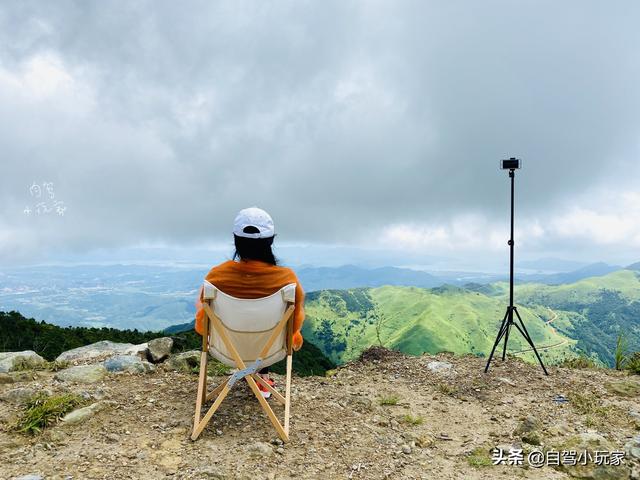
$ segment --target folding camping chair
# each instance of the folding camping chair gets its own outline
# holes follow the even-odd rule
[[[203,307],[205,314],[205,329],[203,338],[192,441],[197,439],[236,382],[244,377],[281,439],[287,443],[289,439],[290,392],[291,391],[293,316],[296,284],[289,284],[270,296],[256,299],[239,299],[226,294],[205,280],[203,292]],[[239,369],[208,394],[207,392],[207,363],[208,353],[224,364]],[[278,362],[286,357],[286,391],[284,396],[260,377],[257,373],[260,369]],[[271,392],[274,398],[284,405],[284,426],[280,423],[270,406],[258,388],[256,381]],[[201,417],[202,404],[215,398],[214,402],[205,415]]]

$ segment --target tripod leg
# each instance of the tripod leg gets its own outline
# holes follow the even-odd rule
[[[516,308],[514,308],[516,314],[524,332],[519,328],[517,324],[515,324],[521,332],[532,348],[544,372],[547,377],[549,375],[543,362],[530,336],[523,321],[522,320]]]
[[[507,309],[500,328],[489,357],[485,369],[485,373],[487,373],[496,348],[505,332],[505,328],[507,319],[508,318],[509,310]]]
[[[513,311],[511,307],[508,307],[507,312],[508,322],[507,320],[506,326],[505,339],[503,349],[502,357],[502,361],[504,361],[506,357],[506,353],[507,345],[509,337],[509,333],[510,327],[513,322]]]

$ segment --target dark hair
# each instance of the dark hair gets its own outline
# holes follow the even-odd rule
[[[262,238],[251,238],[241,237],[234,234],[235,251],[233,259],[239,258],[242,260],[258,260],[273,265],[277,265],[277,260],[273,254],[272,247],[274,237]],[[243,230],[247,233],[258,233],[259,231],[256,227],[248,226]]]

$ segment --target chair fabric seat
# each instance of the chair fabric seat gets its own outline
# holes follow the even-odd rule
[[[247,364],[254,362],[282,317],[287,307],[287,302],[295,302],[295,284],[288,284],[270,296],[254,299],[242,299],[226,294],[209,282],[205,280],[204,289],[204,300],[210,300],[213,311],[220,320],[224,329],[243,361]],[[219,361],[231,367],[236,367],[232,354],[228,350],[221,337],[210,329],[209,351],[211,355]],[[285,358],[287,354],[286,329],[283,329],[278,336],[266,355],[262,360],[262,367],[271,365]]]

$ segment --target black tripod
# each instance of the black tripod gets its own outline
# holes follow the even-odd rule
[[[511,327],[515,326],[520,332],[532,348],[546,376],[548,373],[534,344],[514,304],[514,190],[515,168],[509,168],[509,176],[511,180],[511,235],[508,244],[510,247],[510,300],[498,334],[485,368],[485,373],[487,373],[492,359],[496,349],[504,336],[504,343],[502,355],[502,360],[505,361],[508,340]],[[514,312],[519,322],[518,324],[514,320]]]

